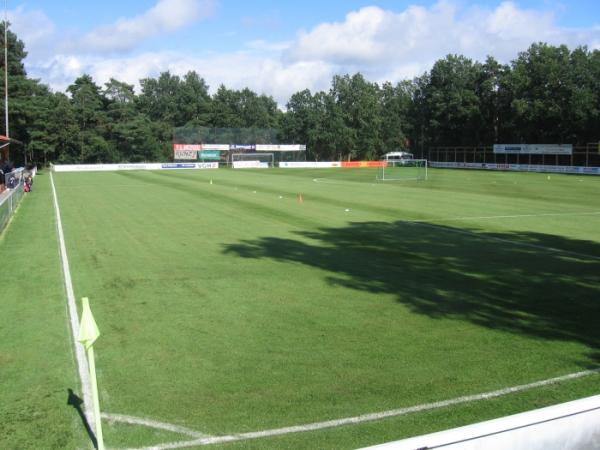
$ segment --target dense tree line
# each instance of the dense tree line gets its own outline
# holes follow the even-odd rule
[[[249,89],[233,90],[221,85],[212,96],[207,83],[193,70],[182,77],[164,71],[156,78],[140,79],[140,92],[136,93],[132,85],[113,79],[101,87],[87,74],[78,78],[63,92],[53,92],[38,80],[28,78],[23,62],[27,55],[22,41],[8,31],[10,135],[26,144],[24,154],[11,152],[17,160],[25,158],[38,162],[76,163],[158,161],[170,159],[173,128],[182,126],[252,128],[277,128],[282,141],[308,144],[308,159],[372,159],[389,150],[409,149],[418,154],[430,146],[449,145],[489,145],[495,143],[568,143],[579,144],[597,141],[600,136],[600,51],[535,43],[506,66],[489,57],[482,63],[457,55],[450,55],[436,62],[430,71],[413,80],[380,84],[368,81],[361,74],[334,76],[328,91],[313,92],[305,90],[292,94],[283,113],[272,97],[257,94]]]

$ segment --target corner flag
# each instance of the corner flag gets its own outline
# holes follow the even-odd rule
[[[79,332],[78,341],[82,343],[86,350],[90,374],[90,380],[91,384],[95,424],[95,429],[97,445],[97,450],[105,450],[103,441],[99,403],[95,366],[95,362],[93,344],[100,335],[100,333],[92,314],[89,304],[89,299],[85,296],[82,300],[82,312]]]
[[[82,313],[78,341],[82,343],[87,351],[93,344],[100,335],[100,333],[91,311],[88,298],[84,297],[82,300]]]

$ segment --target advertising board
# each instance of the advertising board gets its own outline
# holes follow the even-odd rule
[[[177,160],[196,160],[198,152],[194,150],[175,150],[174,153],[174,159]]]
[[[218,150],[203,150],[198,152],[198,159],[201,160],[214,160],[216,161],[220,160],[220,151]]]
[[[337,161],[338,162],[279,162],[279,167],[282,168],[332,168],[337,167],[337,168],[341,167],[341,162]]]
[[[306,151],[306,145],[294,144],[256,144],[256,151],[273,151],[271,152],[280,151]]]
[[[256,161],[234,161],[233,163],[233,167],[234,169],[243,168],[268,168],[269,166],[267,162],[263,162],[255,160]]]
[[[256,149],[256,145],[254,144],[230,144],[229,146],[229,150],[236,151],[241,151],[239,150],[246,151],[255,151]]]
[[[573,146],[570,144],[495,144],[493,147],[493,152],[499,154],[538,154],[561,155],[571,155],[573,151]]]
[[[173,150],[176,151],[184,151],[182,150],[191,151],[199,151],[203,148],[202,144],[180,144],[174,143],[173,146]]]

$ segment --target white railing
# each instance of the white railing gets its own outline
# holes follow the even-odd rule
[[[371,450],[408,450],[437,448],[451,450],[557,450],[566,449],[573,450],[596,449],[600,448],[600,395],[523,413],[440,432],[375,446],[367,448]]]
[[[21,200],[24,194],[24,188],[25,176],[31,175],[33,178],[36,174],[36,168],[29,172],[22,168],[20,168],[4,175],[6,190],[0,194],[0,232],[2,232],[10,220]]]

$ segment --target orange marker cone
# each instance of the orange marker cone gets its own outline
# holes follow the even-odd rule
[[[298,194],[297,199],[298,203],[302,204],[304,201],[302,194]]]

